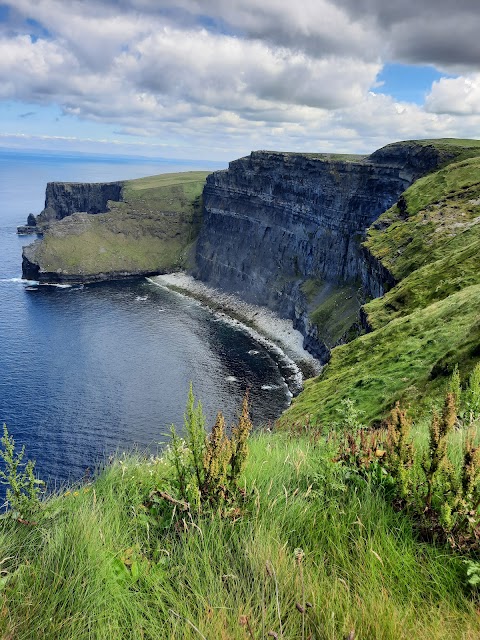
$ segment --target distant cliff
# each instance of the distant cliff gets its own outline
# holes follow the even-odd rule
[[[204,218],[197,244],[195,276],[213,286],[235,293],[250,302],[267,305],[287,317],[304,333],[306,346],[323,361],[328,360],[330,347],[339,342],[358,317],[358,311],[365,296],[374,297],[381,295],[396,282],[393,276],[360,245],[366,230],[378,216],[396,202],[403,191],[416,179],[439,166],[446,156],[433,146],[410,142],[390,145],[365,158],[259,151],[230,163],[228,170],[214,172],[208,177],[204,191]]]
[[[36,223],[40,226],[53,220],[59,220],[78,212],[83,212],[91,214],[103,213],[109,210],[108,201],[122,201],[123,182],[99,183],[71,183],[49,182],[46,188],[45,208],[36,218]]]
[[[28,225],[43,232],[43,238],[23,248],[22,273],[24,278],[43,281],[91,282],[174,271],[188,267],[201,219],[202,207],[202,189],[208,172],[185,172],[180,174],[165,174],[130,181],[109,183],[51,183],[47,185],[45,208],[36,218],[29,216]]]

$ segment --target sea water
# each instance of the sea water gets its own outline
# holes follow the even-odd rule
[[[65,482],[81,480],[85,474],[108,461],[110,456],[136,447],[143,451],[154,451],[166,441],[166,433],[173,422],[181,430],[189,385],[193,384],[195,396],[202,401],[208,424],[213,424],[217,411],[222,410],[230,423],[236,418],[245,389],[249,388],[255,425],[268,425],[289,405],[290,393],[273,354],[246,333],[219,318],[197,302],[154,285],[143,279],[79,286],[39,286],[21,280],[21,247],[35,238],[16,236],[16,226],[25,223],[28,214],[41,212],[47,181],[113,181],[173,171],[216,168],[213,164],[160,161],[18,153],[0,150],[0,422],[5,422],[19,446],[25,445],[27,457],[36,459],[38,473],[53,488]]]

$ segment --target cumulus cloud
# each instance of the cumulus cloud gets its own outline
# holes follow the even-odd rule
[[[476,36],[480,23],[476,2],[458,0],[453,8],[452,0],[406,0],[394,3],[377,0],[262,0],[175,0],[41,0],[16,0],[10,6],[10,21],[0,29],[0,100],[20,100],[28,104],[59,105],[64,113],[82,120],[111,125],[120,136],[149,139],[177,148],[192,146],[230,155],[253,148],[366,150],[398,138],[470,135],[480,126],[479,83],[480,39]],[[448,70],[461,69],[459,77],[444,77],[432,86],[424,108],[373,92],[384,60],[433,64]]]
[[[469,76],[462,76],[455,78],[442,78],[433,84],[432,89],[426,99],[426,106],[427,110],[433,113],[460,115],[480,115],[480,74],[473,74]]]
[[[477,0],[405,0],[394,2],[385,2],[385,0],[337,0],[336,4],[345,10],[352,20],[370,19],[376,26],[375,31],[389,44],[386,48],[392,56],[403,61],[424,64],[431,64],[447,69],[465,69],[478,68],[480,57],[480,42],[478,35],[480,24],[479,6]]]

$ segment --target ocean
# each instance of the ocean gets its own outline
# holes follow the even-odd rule
[[[78,481],[108,462],[110,456],[134,449],[154,453],[166,443],[168,429],[173,422],[181,431],[189,384],[202,404],[210,426],[221,409],[230,425],[236,417],[245,389],[250,388],[253,418],[257,427],[273,422],[289,404],[290,393],[273,354],[245,332],[229,324],[195,301],[157,286],[144,279],[80,286],[30,286],[21,279],[21,248],[35,238],[16,236],[16,226],[25,223],[28,213],[40,213],[47,181],[112,181],[174,171],[222,168],[211,164],[79,156],[0,150],[0,422],[5,422],[19,447],[25,445],[27,458],[35,458],[37,474],[48,482],[50,490]]]

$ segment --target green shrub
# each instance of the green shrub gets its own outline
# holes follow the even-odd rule
[[[185,415],[185,439],[179,438],[173,425],[171,429],[171,442],[165,456],[172,461],[175,474],[172,490],[174,496],[162,490],[156,490],[149,496],[149,506],[158,505],[159,499],[172,505],[176,510],[184,511],[191,515],[195,513],[201,513],[210,508],[224,508],[227,515],[236,509],[238,501],[243,501],[244,496],[238,487],[238,481],[246,462],[248,454],[247,441],[252,429],[249,411],[248,393],[245,394],[237,424],[233,427],[231,437],[226,434],[225,421],[222,412],[218,413],[216,421],[209,435],[205,427],[206,422],[200,401],[196,403],[191,385],[190,387]]]
[[[411,422],[398,402],[391,413],[387,430],[355,430],[342,434],[335,460],[366,479],[370,479],[388,489],[386,495],[394,500],[396,505],[413,515],[414,521],[424,537],[431,538],[440,537],[456,548],[480,549],[478,533],[480,529],[480,447],[476,442],[476,429],[472,425],[465,439],[461,459],[457,468],[452,464],[449,444],[457,420],[455,395],[449,391],[445,397],[443,409],[439,414],[435,409],[430,420],[427,449],[423,451],[414,442],[411,432]]]
[[[6,424],[3,424],[3,435],[0,441],[2,445],[0,456],[4,463],[4,470],[0,470],[0,482],[7,486],[6,494],[7,502],[11,508],[11,515],[22,520],[30,518],[38,509],[40,505],[40,493],[44,482],[36,478],[34,474],[35,462],[31,460],[24,462],[25,449],[24,445],[19,453],[15,453],[15,441],[9,434]]]

